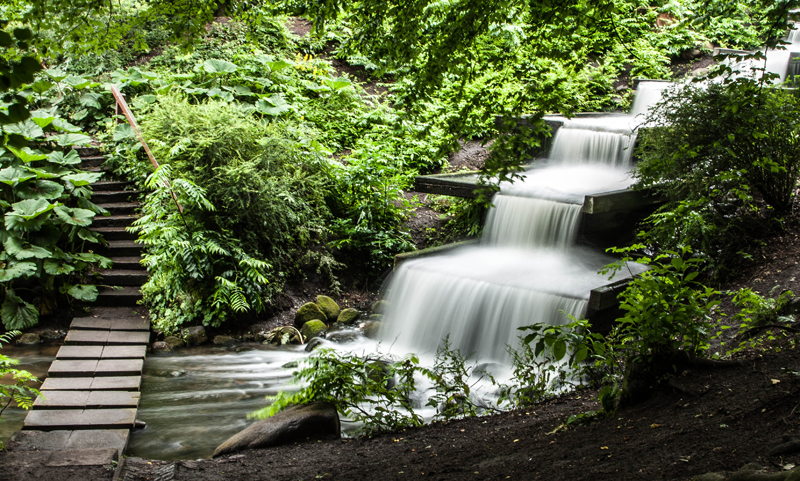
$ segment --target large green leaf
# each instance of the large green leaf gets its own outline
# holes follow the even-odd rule
[[[90,143],[92,139],[88,136],[83,134],[70,133],[57,135],[53,137],[57,142],[60,146],[64,147],[74,145],[85,145]]]
[[[6,266],[6,269],[0,269],[0,282],[8,282],[18,278],[30,276],[36,273],[37,269],[36,263],[32,262],[16,262]]]
[[[326,78],[321,79],[325,85],[329,87],[335,91],[346,87],[352,84],[350,80],[346,78],[336,78],[332,79]]]
[[[20,199],[36,199],[40,198],[47,199],[57,199],[64,193],[64,186],[51,180],[38,179],[34,182],[27,182],[18,187],[17,194]]]
[[[113,138],[114,141],[117,142],[124,140],[136,138],[136,133],[130,125],[126,123],[122,123],[117,125],[114,131]]]
[[[0,312],[3,323],[7,330],[19,330],[26,329],[35,325],[38,321],[38,312],[34,306],[24,301],[15,295],[7,292],[6,298],[2,305]]]
[[[74,75],[71,75],[63,79],[63,82],[71,86],[76,89],[83,89],[91,86],[95,86],[98,84],[93,84],[93,82],[82,77]]]
[[[76,187],[84,186],[96,182],[101,176],[102,178],[103,173],[85,172],[76,173],[64,176],[63,179],[72,183]]]
[[[47,155],[38,150],[33,150],[28,147],[24,147],[19,149],[12,146],[7,146],[8,150],[12,152],[25,163],[40,160],[47,158]]]
[[[57,82],[59,82],[67,78],[68,74],[61,70],[62,69],[52,68],[54,69],[49,69],[45,70],[45,73]]]
[[[30,119],[18,123],[4,126],[3,130],[10,134],[16,134],[21,135],[28,139],[35,139],[44,136],[44,131],[37,123]]]
[[[52,123],[53,127],[54,127],[59,131],[67,132],[72,133],[78,133],[83,132],[81,128],[70,123],[64,119],[56,118]]]
[[[103,95],[97,93],[87,92],[80,97],[79,101],[81,106],[88,107],[92,107],[99,110],[103,108],[99,101]]]
[[[50,166],[45,165],[37,168],[26,166],[24,167],[26,170],[36,175],[38,179],[51,179],[59,177],[62,174],[54,170],[61,168],[55,165],[54,168],[50,168]]]
[[[212,98],[217,97],[221,98],[228,102],[232,102],[234,99],[232,92],[224,91],[218,88],[211,88],[207,93],[208,96]]]
[[[255,106],[257,111],[267,115],[276,116],[291,109],[291,105],[287,104],[280,94],[275,94],[266,99],[262,99],[256,102]]]
[[[59,219],[65,223],[71,225],[75,225],[85,227],[91,224],[95,214],[94,212],[86,209],[76,208],[70,208],[63,206],[59,206],[55,208],[55,212]]]
[[[46,79],[40,79],[30,85],[31,90],[38,94],[42,94],[52,88],[54,84]]]
[[[24,182],[31,179],[36,178],[36,175],[25,169],[15,166],[13,166],[0,170],[0,182],[10,186],[15,187],[21,182]]]
[[[37,246],[35,246],[15,236],[8,236],[3,244],[3,245],[7,253],[19,260],[24,260],[33,258],[42,259],[50,258],[52,254],[50,250]]]
[[[46,220],[50,211],[55,208],[58,204],[52,204],[46,200],[42,199],[28,199],[12,204],[12,211],[5,214],[5,226],[7,230],[14,231],[34,231],[40,229]]]
[[[54,151],[49,154],[46,158],[51,162],[61,165],[76,165],[81,163],[81,160],[78,154],[75,150],[71,150],[65,155],[63,151]]]
[[[130,104],[137,109],[142,109],[156,102],[158,96],[152,95],[138,95]]]
[[[64,262],[60,262],[54,259],[48,259],[43,262],[43,267],[46,273],[53,275],[67,275],[75,271],[75,267],[71,264]]]
[[[203,68],[207,73],[214,74],[234,73],[239,69],[235,64],[223,60],[213,59],[208,59],[203,64]]]
[[[265,62],[265,65],[269,68],[270,72],[277,72],[286,68],[293,64],[281,60],[278,61],[271,62],[269,61]]]
[[[74,298],[82,301],[91,302],[95,301],[98,295],[98,291],[96,286],[92,285],[75,285],[66,292]]]
[[[252,96],[253,94],[250,88],[242,85],[234,85],[233,90],[236,95],[245,96]]]

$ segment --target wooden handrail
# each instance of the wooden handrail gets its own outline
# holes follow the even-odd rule
[[[131,127],[134,131],[148,156],[155,169],[159,169],[159,165],[146,142],[135,118],[123,96],[123,95],[116,85],[111,84],[111,91],[116,101],[118,107],[122,110],[123,114]],[[169,182],[165,180],[166,187],[169,189],[181,214],[183,213],[183,209],[175,193],[171,188]]]

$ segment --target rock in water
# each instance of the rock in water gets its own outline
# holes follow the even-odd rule
[[[358,310],[350,308],[342,309],[336,320],[337,323],[346,324],[350,324],[358,320],[360,316],[360,312]]]
[[[324,333],[327,329],[326,325],[323,321],[319,320],[312,320],[307,322],[303,325],[301,329],[301,333],[306,342],[312,338],[317,337]]]
[[[235,341],[233,337],[224,335],[216,335],[213,340],[213,344],[220,345],[225,345],[234,343]]]
[[[372,339],[376,339],[379,337],[379,333],[381,326],[381,321],[371,321],[364,326],[363,333],[365,337]]]
[[[340,308],[336,302],[331,298],[327,296],[322,295],[318,295],[316,299],[316,303],[321,310],[326,316],[328,322],[335,322],[340,313]]]
[[[19,339],[15,342],[20,345],[30,345],[41,344],[42,340],[39,334],[33,333],[27,333],[22,335]]]
[[[174,350],[176,348],[181,347],[184,345],[184,341],[178,337],[176,336],[168,336],[164,338],[163,342],[170,346],[170,350]]]
[[[374,314],[384,314],[388,308],[388,302],[385,300],[381,300],[374,303],[371,308],[371,313]]]
[[[208,340],[206,332],[204,326],[195,326],[184,330],[183,333],[186,343],[190,346],[203,344]]]
[[[294,327],[299,330],[307,321],[316,320],[325,321],[327,317],[316,303],[306,303],[300,307],[296,313],[294,323]]]
[[[306,405],[296,406],[287,409],[269,418],[257,422],[233,436],[216,448],[213,457],[228,454],[247,449],[256,449],[276,446],[304,440],[308,438],[313,439],[336,438],[340,437],[340,423],[338,413],[333,405],[325,402],[315,402]]]

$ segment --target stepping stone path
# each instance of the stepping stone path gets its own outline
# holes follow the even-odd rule
[[[102,276],[99,296],[86,317],[74,318],[64,344],[59,350],[41,387],[42,396],[36,399],[24,422],[23,430],[16,433],[11,440],[19,443],[14,449],[20,456],[35,451],[45,465],[107,465],[125,452],[130,430],[134,428],[139,401],[142,370],[150,337],[150,324],[147,310],[136,305],[141,298],[139,287],[147,281],[147,272],[140,264],[141,246],[135,243],[136,236],[125,230],[137,217],[139,205],[135,200],[140,192],[132,189],[132,182],[103,180],[94,184],[92,201],[110,212],[111,216],[96,216],[91,229],[103,235],[109,245],[95,251],[114,260],[113,268],[100,271]],[[102,171],[105,157],[80,150],[83,170]]]

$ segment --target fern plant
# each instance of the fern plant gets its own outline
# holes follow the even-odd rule
[[[265,274],[273,267],[265,261],[251,257],[228,235],[206,229],[201,221],[203,212],[212,212],[216,209],[208,200],[204,189],[185,179],[171,179],[172,168],[168,165],[163,165],[147,178],[146,186],[153,191],[147,196],[140,218],[128,229],[139,234],[139,241],[147,247],[142,261],[151,274],[149,280],[142,288],[144,299],[150,306],[157,326],[170,332],[184,323],[201,316],[203,323],[218,326],[232,314],[251,310],[262,311],[269,293],[269,282]]]

